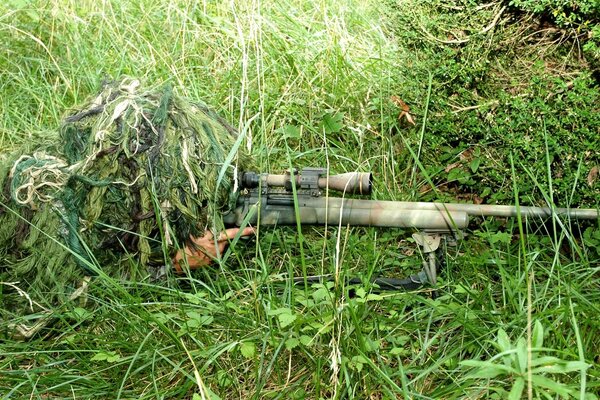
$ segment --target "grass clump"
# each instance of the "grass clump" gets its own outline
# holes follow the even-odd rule
[[[517,15],[505,3],[426,2],[314,1],[274,3],[232,2],[225,4],[141,0],[122,4],[73,2],[45,5],[14,3],[0,6],[0,86],[2,148],[35,147],[58,138],[56,131],[64,111],[94,92],[100,75],[129,75],[157,85],[169,81],[176,92],[211,105],[246,136],[240,147],[250,150],[258,169],[277,173],[289,166],[327,166],[334,172],[369,169],[375,173],[375,198],[474,201],[597,207],[598,125],[596,77],[567,42],[556,42],[552,32],[541,31],[534,17]],[[145,398],[377,398],[567,397],[594,398],[598,393],[598,225],[554,220],[544,224],[512,220],[477,220],[466,238],[447,254],[438,297],[433,299],[427,290],[414,293],[377,293],[367,280],[368,276],[416,273],[422,261],[407,230],[288,228],[261,230],[255,243],[235,246],[222,264],[168,284],[126,282],[102,275],[89,284],[87,297],[53,308],[53,323],[27,343],[7,338],[0,345],[0,393],[8,397]],[[365,284],[350,286],[328,284],[295,287],[289,278],[304,272],[363,277]],[[10,289],[0,284],[1,296]]]

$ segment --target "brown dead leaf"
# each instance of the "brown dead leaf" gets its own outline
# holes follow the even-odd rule
[[[472,148],[470,148],[465,150],[458,155],[460,160],[464,162],[472,161],[471,160],[473,155],[474,149]]]
[[[405,256],[410,256],[414,255],[415,251],[415,249],[411,247],[407,246],[402,248],[401,248],[400,252]]]
[[[446,166],[444,170],[447,173],[454,169],[459,167],[463,164],[472,161],[473,158],[474,148],[469,148],[465,150],[458,154],[459,161],[453,163]]]
[[[401,111],[398,117],[399,120],[402,120],[404,117],[408,123],[412,125],[416,125],[415,121],[410,113],[410,107],[401,99],[397,96],[393,95],[390,99]]]
[[[460,193],[455,195],[458,200],[470,202],[474,204],[478,205],[483,203],[483,199],[476,194],[474,193]]]
[[[587,177],[587,182],[589,186],[593,186],[596,181],[597,181],[600,174],[600,169],[598,165],[595,165],[590,171]]]
[[[405,112],[409,112],[409,106],[401,99],[397,96],[396,95],[392,95],[390,99],[391,101],[403,111]]]
[[[406,256],[412,256],[415,252],[414,243],[412,243],[405,239],[401,239],[397,244],[396,249],[402,254]]]

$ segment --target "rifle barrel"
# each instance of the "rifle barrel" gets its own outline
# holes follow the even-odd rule
[[[500,205],[483,205],[456,203],[448,203],[406,202],[393,202],[398,207],[403,208],[425,210],[437,210],[460,211],[465,212],[471,216],[515,217],[519,214],[524,217],[548,218],[555,214],[561,216],[574,219],[599,219],[599,211],[595,209],[578,209],[523,206],[518,207],[514,206]]]

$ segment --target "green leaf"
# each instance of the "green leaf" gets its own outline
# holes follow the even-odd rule
[[[462,178],[467,173],[459,168],[455,168],[449,171],[447,179],[450,182],[456,181]]]
[[[580,361],[575,361],[567,362],[560,360],[558,362],[551,364],[544,365],[536,368],[532,370],[532,373],[540,374],[547,373],[565,373],[579,371],[584,371],[588,369],[590,365]]]
[[[8,0],[6,4],[10,7],[14,9],[19,9],[27,7],[31,7],[31,2],[28,0]]]
[[[360,287],[361,288],[356,289],[355,294],[360,298],[364,298],[366,294],[366,292],[364,288]]]
[[[83,320],[90,316],[92,313],[86,309],[79,307],[75,307],[72,311],[71,309],[70,315],[74,318],[78,320]]]
[[[204,315],[198,320],[201,325],[210,325],[214,321],[214,317],[210,315]]]
[[[269,310],[267,313],[267,315],[272,316],[279,315],[285,313],[291,314],[292,312],[293,311],[289,308],[277,308],[279,309]]]
[[[390,355],[394,356],[398,356],[403,355],[407,353],[407,350],[403,348],[399,347],[393,347],[389,352]]]
[[[462,285],[455,285],[454,288],[455,288],[454,291],[455,294],[464,294],[468,293],[467,289]]]
[[[358,372],[361,372],[363,368],[364,364],[366,364],[369,362],[368,361],[365,357],[361,355],[357,355],[357,356],[352,357],[351,364],[355,367]]]
[[[197,328],[204,325],[210,325],[214,321],[214,317],[210,315],[204,315],[194,311],[190,311],[185,314],[190,318],[186,321],[186,325],[191,328]]]
[[[300,342],[305,346],[310,346],[313,342],[313,338],[307,335],[301,335],[300,338]]]
[[[492,244],[500,243],[503,244],[510,244],[512,238],[511,234],[510,234],[506,232],[496,232],[496,233],[489,235],[488,239],[491,245]]]
[[[211,400],[221,400],[221,397],[219,396],[215,393],[208,387],[204,387],[208,395],[208,399]],[[192,399],[193,400],[203,400],[203,397],[200,395],[196,393],[194,393]]]
[[[517,368],[521,373],[525,373],[527,369],[528,350],[525,338],[520,338],[517,343],[517,349],[516,354],[518,363]]]
[[[217,379],[219,386],[226,388],[229,387],[233,384],[233,380],[232,380],[230,375],[227,371],[223,370],[218,370],[217,375]]]
[[[548,365],[555,364],[562,362],[562,360],[556,357],[548,356],[544,356],[540,357],[537,357],[532,360],[531,365],[532,368],[544,365]]]
[[[198,294],[186,293],[184,296],[188,302],[189,302],[192,304],[198,305],[202,303],[202,300]]]
[[[498,334],[497,341],[500,352],[506,352],[512,349],[512,346],[509,338],[507,334],[503,329],[499,329]]]
[[[461,366],[473,367],[473,370],[471,374],[473,377],[482,378],[494,378],[500,375],[505,375],[518,374],[518,371],[512,367],[501,364],[497,364],[489,361],[469,360],[459,362]]]
[[[206,391],[207,390],[209,397],[210,400],[222,400],[222,398],[217,394],[212,391],[210,387],[205,387]]]
[[[290,325],[296,320],[297,316],[292,314],[283,313],[283,314],[278,315],[278,319],[280,323],[282,328],[284,328]]]
[[[593,366],[582,361],[570,361],[565,363],[564,368],[564,372],[584,371]]]
[[[525,386],[525,382],[523,378],[520,377],[516,379],[508,396],[508,400],[517,400],[521,399],[521,397],[523,390]]]
[[[242,355],[244,357],[247,359],[251,359],[254,358],[256,351],[256,347],[254,343],[253,342],[245,341],[247,342],[242,342],[239,347]]]
[[[119,361],[121,358],[121,356],[115,352],[113,351],[104,352],[106,351],[101,351],[97,353],[91,358],[91,361],[106,361],[109,363],[113,363]]]
[[[324,287],[320,287],[311,294],[315,301],[318,302],[322,300],[329,299],[331,296],[330,292],[325,288]]]
[[[199,321],[194,319],[189,319],[191,320],[186,321],[185,325],[187,326],[185,327],[192,329],[200,327],[200,325]]]
[[[281,134],[282,132],[284,138],[295,139],[300,139],[302,136],[301,131],[299,127],[295,125],[290,125],[288,124],[281,128]]]
[[[481,161],[481,159],[480,158],[476,158],[472,160],[469,165],[472,172],[475,173],[476,173],[480,165]]]
[[[330,133],[336,133],[340,131],[343,126],[343,122],[344,114],[340,112],[330,112],[332,113],[327,113],[323,115],[322,124],[323,128],[327,134]]]
[[[367,295],[367,300],[370,301],[379,301],[383,300],[383,296],[377,294],[371,293]]]
[[[374,340],[367,336],[365,339],[365,350],[368,352],[372,352],[376,351],[381,348],[381,340]]]
[[[536,319],[534,328],[532,334],[532,347],[535,348],[543,348],[544,331],[543,327],[540,321]]]
[[[411,341],[411,337],[407,335],[401,335],[393,338],[393,342],[398,345],[404,345],[409,342]]]
[[[98,352],[100,353],[97,353],[89,360],[94,361],[102,361],[106,360],[106,354],[102,352]]]
[[[575,391],[564,384],[557,382],[543,376],[539,375],[532,375],[532,383],[536,386],[549,390],[561,396],[566,397],[570,395],[575,395]]]
[[[291,350],[298,346],[300,344],[300,340],[296,338],[290,338],[285,342],[285,346],[287,350]]]
[[[169,319],[169,318],[165,313],[161,312],[157,312],[152,315],[155,320],[160,323],[166,323]]]

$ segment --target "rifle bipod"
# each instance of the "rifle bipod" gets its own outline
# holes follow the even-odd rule
[[[437,275],[439,271],[445,264],[445,245],[454,243],[454,238],[449,238],[445,235],[420,232],[412,235],[413,238],[418,245],[423,258],[422,265],[422,270],[418,273],[405,278],[392,278],[376,277],[371,279],[370,283],[375,285],[374,291],[378,292],[385,291],[401,291],[416,290],[427,284],[433,288],[432,295],[434,299],[437,295]],[[306,283],[321,283],[334,281],[334,277],[330,275],[323,275],[319,276],[297,277],[292,278],[295,285],[300,285]],[[345,279],[345,285],[360,285],[364,281],[357,277]],[[442,246],[442,239],[445,240]]]

